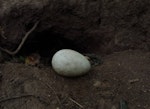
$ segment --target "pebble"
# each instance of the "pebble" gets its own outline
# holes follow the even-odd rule
[[[98,88],[99,87],[101,86],[101,82],[99,81],[95,81],[93,85],[93,86]]]
[[[70,77],[80,76],[85,74],[88,73],[91,68],[91,64],[86,57],[79,53],[79,52],[69,49],[63,49],[61,50],[60,50],[54,54],[54,56],[52,58],[52,66],[56,73],[58,73],[60,75]]]
[[[110,108],[113,109],[117,109],[114,105]]]

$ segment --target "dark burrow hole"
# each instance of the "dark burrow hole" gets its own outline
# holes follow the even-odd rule
[[[22,48],[17,55],[17,56],[21,56],[25,57],[30,55],[31,54],[36,53],[40,55],[41,57],[41,62],[45,64],[50,64],[50,62],[52,58],[52,57],[58,50],[65,49],[72,49],[77,51],[81,53],[84,53],[85,52],[83,48],[80,48],[80,46],[71,40],[67,39],[62,36],[64,36],[63,34],[55,33],[54,34],[53,30],[45,30],[41,32],[39,32],[33,33],[33,34],[29,36]]]

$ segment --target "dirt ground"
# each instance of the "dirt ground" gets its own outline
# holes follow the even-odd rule
[[[0,78],[0,109],[150,109],[150,0],[0,0]],[[87,53],[102,57],[103,63],[92,68],[88,74],[81,77],[71,78],[67,78],[57,75],[53,70],[50,64],[50,59],[54,54],[54,53],[63,48],[73,49],[82,53]],[[26,65],[20,56],[23,57],[31,53],[39,53],[42,58],[39,65],[35,66]],[[6,52],[3,57],[3,51]],[[7,56],[9,54],[15,56]],[[9,52],[18,50],[16,52]],[[18,46],[20,49],[17,50]]]
[[[51,66],[42,65],[38,67],[25,65],[24,63],[12,62],[6,62],[0,64],[0,73],[1,77],[0,82],[0,109],[129,109],[150,109],[150,78],[149,80],[150,74],[150,52],[141,51],[137,50],[128,50],[126,51],[118,52],[107,55],[102,57],[103,63],[93,68],[88,74],[81,77],[71,78],[66,78],[58,75],[52,70]]]

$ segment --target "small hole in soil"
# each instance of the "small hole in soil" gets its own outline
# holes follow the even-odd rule
[[[51,59],[55,52],[56,52],[61,49],[71,49],[76,50],[80,52],[83,52],[74,42],[63,37],[63,34],[58,34],[57,32],[57,34],[52,31],[48,30],[46,30],[41,32],[35,33],[34,33],[28,37],[28,38],[22,48],[18,54],[20,56],[27,56],[33,53],[37,53],[40,54],[41,58],[47,59],[51,60]]]

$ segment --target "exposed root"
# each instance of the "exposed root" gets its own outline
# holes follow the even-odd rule
[[[39,22],[38,20],[34,25],[25,35],[22,39],[21,43],[19,45],[16,49],[15,51],[10,51],[1,47],[0,48],[1,50],[9,54],[9,55],[13,55],[17,54],[22,47],[29,35],[34,31],[37,26]]]

